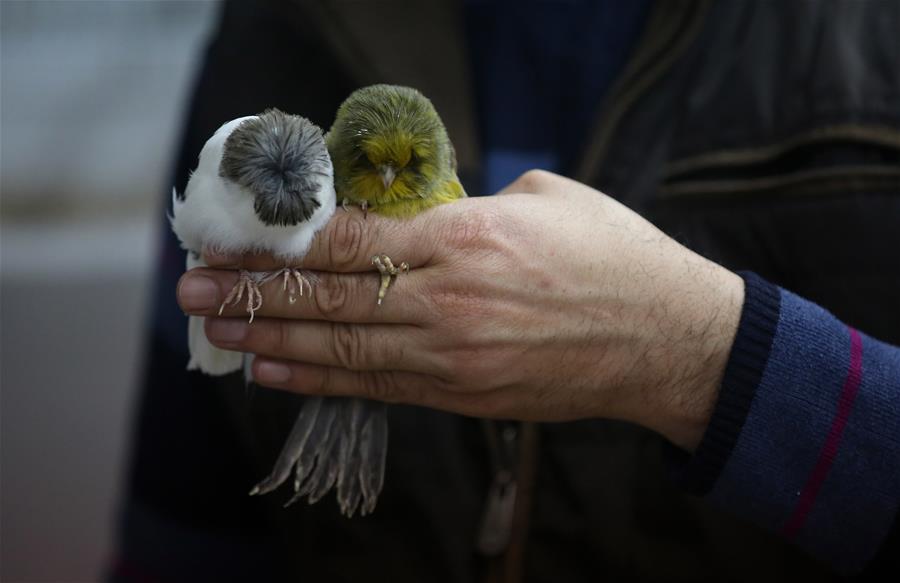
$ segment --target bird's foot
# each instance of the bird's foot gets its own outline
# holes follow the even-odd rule
[[[410,269],[409,263],[403,262],[398,266],[395,266],[390,258],[384,254],[372,256],[372,262],[378,270],[381,275],[381,284],[379,288],[377,299],[377,304],[381,305],[388,289],[398,275],[402,273],[408,273]]]
[[[304,288],[306,288],[310,296],[312,295],[312,284],[315,280],[315,276],[295,268],[286,267],[279,273],[283,280],[282,291],[288,293],[288,300],[290,304],[294,304],[297,299],[298,291],[301,298],[304,294]]]
[[[221,304],[218,314],[221,316],[225,308],[230,305],[235,305],[239,303],[246,293],[247,299],[246,311],[250,314],[249,322],[252,323],[254,318],[255,313],[262,305],[263,298],[258,284],[248,271],[240,270],[239,279]]]
[[[351,206],[358,206],[362,210],[364,214],[364,218],[367,218],[368,208],[368,202],[365,200],[357,203],[345,197],[342,201],[341,205],[344,211],[349,212]]]

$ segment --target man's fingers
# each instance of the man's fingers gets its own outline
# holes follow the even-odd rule
[[[447,369],[446,363],[435,362],[434,353],[423,349],[427,341],[420,328],[401,325],[355,325],[339,323],[306,321],[301,322],[276,319],[262,318],[250,324],[243,318],[211,318],[206,320],[206,333],[211,342],[221,348],[279,359],[283,359],[356,371],[399,370],[424,372]]]
[[[354,371],[338,368],[258,357],[254,361],[252,368],[254,378],[257,383],[274,388],[309,395],[359,397],[393,403],[404,403],[469,415],[483,416],[490,415],[493,410],[491,403],[492,395],[452,391],[442,380],[430,375],[403,371]]]
[[[326,227],[317,234],[308,253],[299,261],[276,257],[270,254],[236,256],[222,255],[206,252],[203,257],[209,266],[223,268],[240,268],[252,271],[275,271],[289,264],[307,269],[348,273],[373,271],[372,257],[377,254],[387,254],[397,263],[406,262],[413,268],[425,265],[431,261],[440,244],[434,232],[429,232],[430,219],[426,216],[419,216],[403,221],[381,217],[372,212],[366,216],[357,211],[345,212],[339,208]]]
[[[343,274],[321,272],[314,274],[311,290],[305,286],[301,297],[300,288],[295,279],[294,303],[281,275],[259,287],[263,297],[261,309],[254,311],[257,317],[282,318],[300,320],[327,320],[341,322],[372,323],[402,323],[425,324],[433,317],[434,310],[430,305],[430,296],[424,288],[423,274],[414,271],[395,276],[382,304],[377,304],[378,290],[382,280],[377,272],[369,273]],[[184,274],[179,282],[177,294],[179,304],[186,313],[203,316],[218,316],[222,303],[238,280],[238,272],[204,268],[196,268]],[[221,316],[247,317],[247,303],[249,299],[245,293],[239,302],[224,307]]]
[[[338,368],[258,357],[254,361],[252,370],[255,381],[260,384],[274,388],[307,395],[359,397],[393,403],[401,403],[426,407],[466,415],[482,417],[499,417],[510,408],[510,401],[519,398],[502,391],[486,392],[470,392],[453,390],[445,381],[431,375],[402,371],[354,371]]]
[[[254,379],[258,383],[299,393],[332,396],[354,396],[394,403],[406,403],[424,405],[435,402],[436,398],[427,396],[442,393],[436,385],[438,381],[433,377],[416,373],[396,371],[353,371],[334,367],[320,366],[258,357],[253,364]]]

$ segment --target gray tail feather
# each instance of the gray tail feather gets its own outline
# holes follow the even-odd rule
[[[307,495],[310,503],[315,503],[335,487],[341,512],[351,518],[359,506],[362,515],[372,513],[383,485],[387,447],[387,427],[386,404],[359,399],[318,397],[307,399],[270,475],[251,490],[251,495],[270,492],[283,483],[294,469],[294,495],[286,505],[290,505]]]
[[[365,515],[373,512],[379,495],[383,488],[388,440],[387,407],[384,403],[378,402],[366,401],[367,414],[364,419],[360,437],[359,451],[362,461],[359,473],[359,478],[364,499],[361,514]]]
[[[286,480],[305,449],[305,445],[317,424],[320,413],[326,417],[329,413],[328,408],[323,412],[323,398],[310,398],[304,404],[270,475],[259,483],[250,491],[250,495],[264,494],[273,491]],[[318,426],[325,426],[325,423],[319,423]]]
[[[339,410],[337,415],[331,423],[331,428],[323,437],[322,442],[308,444],[318,450],[315,466],[305,482],[296,491],[294,496],[288,502],[286,506],[290,505],[307,495],[310,504],[317,502],[329,491],[336,481],[339,470],[336,462],[344,430],[341,412]],[[300,477],[298,464],[298,472],[295,486],[302,481]]]
[[[243,370],[245,385],[245,396],[248,400],[253,396],[254,392],[253,387],[254,379],[252,371],[252,366],[255,355],[251,353],[245,353],[243,361]]]
[[[339,468],[337,487],[337,497],[342,513],[348,516],[352,516],[359,503],[361,496],[361,489],[359,477],[359,472],[362,460],[358,444],[360,431],[364,414],[365,402],[360,399],[352,399],[348,407],[345,407],[346,419],[346,432],[345,437],[342,441],[337,461]]]

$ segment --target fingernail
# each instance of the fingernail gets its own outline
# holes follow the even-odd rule
[[[275,362],[269,362],[267,361],[258,363],[257,370],[256,379],[261,382],[278,383],[286,382],[290,377],[290,371],[289,367],[283,364]]]
[[[218,289],[218,285],[211,279],[207,277],[198,275],[189,275],[183,279],[181,284],[178,289],[178,296],[179,302],[183,310],[188,311],[200,311],[212,308],[217,303]]]
[[[203,256],[204,261],[211,267],[238,267],[242,258],[238,255],[220,253],[209,251],[204,253]]]
[[[210,339],[222,342],[237,342],[243,340],[246,335],[248,324],[244,319],[232,318],[215,318],[210,321],[208,331]]]

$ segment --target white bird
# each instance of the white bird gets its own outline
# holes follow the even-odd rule
[[[288,262],[306,254],[316,233],[328,222],[336,207],[332,164],[320,129],[305,118],[271,110],[260,115],[239,118],[223,124],[206,143],[201,151],[198,164],[181,196],[173,192],[172,228],[187,251],[187,270],[203,265],[202,252],[209,250],[224,253],[270,252]],[[204,317],[190,316],[189,323],[190,370],[196,369],[211,375],[225,375],[244,367],[243,354],[213,347],[204,334]],[[294,282],[300,283],[300,293],[309,280],[298,270],[287,268],[273,274],[242,271],[238,282],[222,306],[246,297],[251,320],[263,300],[258,285],[282,273],[294,290]]]
[[[336,210],[332,163],[321,130],[307,119],[272,109],[257,116],[242,117],[223,124],[206,143],[182,196],[173,191],[172,227],[187,252],[187,270],[204,265],[201,254],[208,250],[231,254],[269,252],[291,264],[306,254],[316,233],[323,228]],[[372,511],[382,487],[387,445],[387,429],[383,413],[377,406],[371,412],[360,406],[358,399],[307,397],[270,476],[251,490],[251,495],[270,492],[284,482],[293,470],[295,494],[288,505],[306,495],[312,504],[336,486],[341,511],[350,517],[360,505],[363,515]],[[213,347],[204,333],[204,317],[190,316],[188,334],[190,357],[188,369],[221,376],[244,369],[248,383],[250,356]],[[239,280],[221,306],[245,300],[251,323],[263,301],[260,285],[281,275],[292,304],[298,287],[301,295],[306,286],[312,294],[311,275],[290,267],[276,272],[240,272]]]

